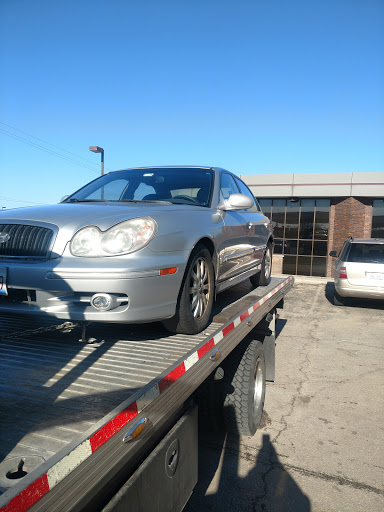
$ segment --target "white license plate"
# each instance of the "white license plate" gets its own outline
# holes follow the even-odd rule
[[[6,286],[7,280],[7,268],[5,267],[0,267],[0,296],[3,295],[8,295],[7,288],[7,284]]]
[[[384,280],[384,273],[379,273],[367,272],[366,275],[367,279],[378,280]]]

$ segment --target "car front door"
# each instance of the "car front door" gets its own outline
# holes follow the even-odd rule
[[[228,279],[242,272],[248,268],[252,262],[254,249],[250,243],[249,228],[247,225],[248,219],[246,214],[246,210],[228,210],[223,213],[223,226],[222,231],[218,245],[219,257],[219,263],[218,280],[221,281]],[[223,200],[227,200],[234,193],[238,194],[239,190],[234,180],[234,177],[228,173],[222,173],[220,185],[220,195]]]

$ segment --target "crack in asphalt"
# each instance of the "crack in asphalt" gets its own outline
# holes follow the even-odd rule
[[[232,445],[228,442],[226,448],[227,452],[245,461],[259,464],[267,468],[261,475],[264,488],[264,492],[255,497],[259,500],[266,499],[268,487],[266,480],[270,472],[276,469],[283,471],[291,470],[304,476],[323,480],[351,487],[358,490],[362,490],[374,493],[380,495],[384,495],[384,490],[363,483],[358,481],[335,475],[330,475],[326,473],[307,469],[302,467],[287,463],[282,464],[273,453],[273,449],[269,447],[267,460],[262,461],[258,458],[258,454],[254,455],[250,450],[254,451],[254,448],[241,443]],[[200,444],[206,448],[215,450],[223,448],[221,446],[212,441],[202,440]],[[245,453],[239,452],[239,446],[245,449]]]
[[[292,315],[292,311],[287,310],[287,317],[295,316],[302,318],[298,323],[298,335],[290,331],[285,333],[295,350],[295,364],[296,378],[289,381],[289,386],[285,387],[283,383],[273,385],[285,391],[286,399],[280,421],[275,424],[272,433],[268,428],[268,423],[260,425],[260,433],[268,438],[261,448],[256,448],[248,445],[238,439],[232,441],[227,439],[226,450],[231,457],[248,462],[253,468],[249,475],[256,484],[252,496],[252,508],[254,512],[267,512],[276,492],[276,479],[288,477],[290,473],[296,474],[314,481],[319,480],[358,491],[384,496],[384,489],[367,484],[355,479],[320,471],[309,469],[289,463],[290,456],[277,453],[277,442],[284,448],[287,436],[285,432],[289,435],[297,405],[301,400],[304,402],[310,398],[303,395],[310,383],[313,355],[314,351],[321,349],[322,339],[320,335],[322,327],[322,318],[326,316],[329,305],[323,302],[320,296],[321,288],[319,287],[308,300],[308,308]],[[334,349],[339,350],[351,356],[355,355],[353,351],[353,343],[351,339],[345,340],[349,348],[343,348],[343,341],[335,336],[328,337],[328,341],[335,344]],[[356,371],[353,376],[337,381],[331,374],[332,382],[323,381],[322,387],[316,390],[316,394],[325,390],[331,386],[346,384],[356,379]],[[367,371],[365,367],[359,376],[363,377],[381,372],[382,368],[371,368]],[[208,448],[218,450],[219,448],[213,440],[202,444]],[[291,443],[289,448],[295,451],[296,446]],[[359,343],[374,350],[376,347]],[[318,418],[322,421],[327,422],[326,418]],[[256,473],[252,472],[257,467]],[[255,481],[255,473],[258,481]],[[282,314],[280,318],[285,319]]]
[[[317,344],[319,340],[314,331],[317,329],[318,325],[316,322],[313,326],[310,322],[308,328],[308,334],[299,352],[300,356],[304,358],[300,363],[298,370],[302,375],[302,379],[298,383],[295,393],[290,402],[290,407],[287,413],[281,417],[282,427],[271,441],[271,443],[268,447],[268,463],[263,465],[268,469],[262,472],[261,477],[263,488],[263,492],[256,496],[253,505],[254,512],[258,509],[262,512],[267,510],[266,502],[270,493],[268,482],[268,476],[275,468],[284,468],[284,466],[278,461],[273,445],[277,443],[280,437],[288,428],[288,424],[287,420],[293,413],[297,401],[301,396],[304,384],[310,380],[306,370],[310,364],[309,353],[314,340]],[[304,318],[310,316],[317,305],[321,289],[319,286],[311,306],[302,317]]]

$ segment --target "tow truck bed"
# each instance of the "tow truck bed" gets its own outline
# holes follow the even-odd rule
[[[253,290],[246,284],[239,285],[218,296],[213,321],[204,332],[194,336],[170,335],[158,324],[117,326],[94,324],[88,326],[85,341],[80,340],[82,331],[75,329],[67,333],[50,331],[29,335],[11,335],[16,332],[55,325],[53,320],[0,315],[0,404],[0,493],[0,511],[25,510],[90,510],[98,495],[124,469],[136,467],[142,458],[164,434],[164,429],[171,425],[184,402],[218,365],[210,355],[216,348],[220,350],[220,357],[225,358],[257,323],[280,302],[293,283],[293,278],[283,279],[273,278],[269,286]],[[137,443],[123,444],[121,440],[129,425],[145,416],[148,425]]]

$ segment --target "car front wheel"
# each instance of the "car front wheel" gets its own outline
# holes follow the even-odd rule
[[[175,315],[173,318],[163,321],[164,327],[171,332],[186,334],[195,334],[202,331],[209,323],[211,316],[214,297],[214,271],[211,256],[208,250],[202,246],[197,246],[191,255],[189,262],[182,284]]]

